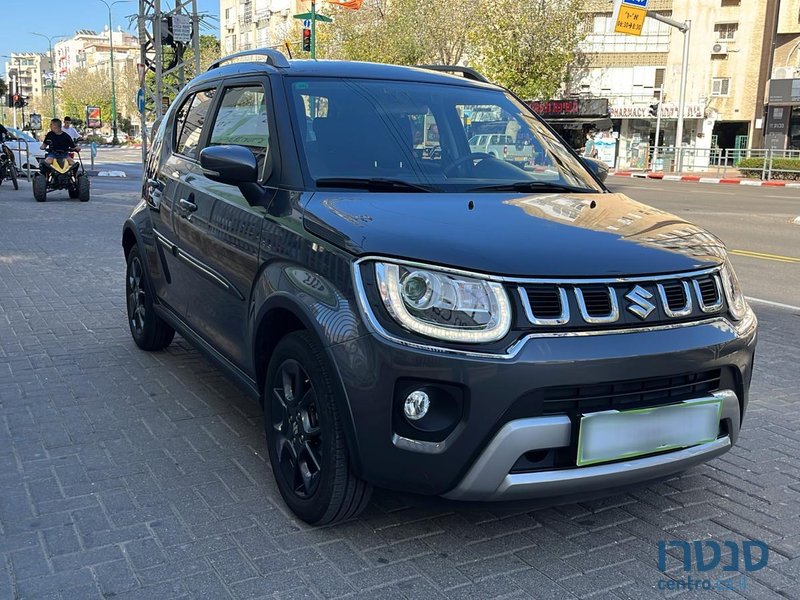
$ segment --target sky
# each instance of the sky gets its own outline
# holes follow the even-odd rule
[[[48,52],[48,43],[44,38],[32,35],[28,32],[36,32],[48,36],[73,35],[77,29],[90,29],[101,31],[108,21],[107,8],[98,0],[0,0],[0,65],[0,76],[5,77],[5,63],[8,59],[3,55],[9,55],[13,52]],[[113,5],[113,22],[115,30],[119,25],[135,33],[135,24],[130,28],[128,16],[138,12],[139,0],[132,0]],[[198,12],[210,14],[214,19],[206,21],[210,25],[202,32],[219,36],[219,0],[198,0]],[[162,9],[173,6],[172,0],[162,0]]]

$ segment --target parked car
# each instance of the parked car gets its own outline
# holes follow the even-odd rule
[[[272,49],[251,50],[251,63],[220,59],[183,89],[158,127],[147,163],[143,196],[123,226],[128,323],[133,340],[143,350],[158,351],[170,344],[176,331],[223,369],[263,406],[267,450],[278,490],[296,516],[315,525],[350,518],[365,507],[372,485],[463,500],[585,497],[669,475],[726,453],[737,440],[747,403],[758,327],[721,242],[702,228],[607,190],[593,171],[598,164],[580,159],[525,105],[499,87],[422,69],[352,62],[289,61]],[[538,170],[525,170],[472,148],[460,113],[487,105],[536,142]],[[435,158],[416,150],[412,123],[428,113],[436,118],[441,149]]]
[[[484,134],[473,136],[469,141],[470,148],[474,152],[485,153],[494,158],[500,158],[508,162],[517,163],[522,165],[526,165],[533,162],[535,155],[534,147],[532,145],[523,143],[517,143],[512,136],[503,134]]]
[[[117,139],[120,144],[124,144],[129,141],[129,137],[127,133],[120,131],[118,131],[117,135]],[[109,144],[113,143],[114,138],[113,134],[106,135],[103,139],[104,143]]]
[[[6,146],[11,149],[15,156],[15,160],[18,170],[21,175],[27,176],[27,170],[29,165],[32,172],[39,170],[39,161],[43,161],[45,157],[45,153],[41,148],[41,142],[37,140],[27,132],[16,128],[7,127],[8,132],[16,139],[6,141]]]

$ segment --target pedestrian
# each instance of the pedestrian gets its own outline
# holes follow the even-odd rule
[[[72,137],[62,129],[62,123],[60,119],[55,118],[50,121],[50,130],[45,137],[41,147],[46,148],[46,157],[45,161],[48,165],[52,165],[55,159],[66,159],[70,165],[74,164],[74,160],[69,157],[69,152],[77,149],[76,145]]]
[[[79,132],[74,128],[72,126],[71,120],[69,116],[64,117],[63,126],[62,130],[69,135],[73,140],[77,140],[80,136]]]
[[[595,139],[594,132],[591,131],[586,133],[586,143],[585,143],[583,156],[591,158],[596,158],[598,154],[597,149],[595,143]]]

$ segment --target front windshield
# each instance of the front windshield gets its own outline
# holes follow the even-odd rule
[[[327,180],[335,180],[344,188],[349,180],[389,180],[421,186],[434,191],[489,191],[493,188],[518,186],[520,191],[553,188],[598,192],[603,190],[581,164],[553,134],[513,97],[501,91],[456,85],[357,79],[304,78],[292,80],[291,89],[296,126],[310,175],[320,186]]]
[[[33,142],[36,141],[34,137],[22,131],[15,128],[7,128],[8,131],[17,138],[23,139],[29,142]]]

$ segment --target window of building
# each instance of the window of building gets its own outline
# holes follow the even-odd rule
[[[730,82],[730,78],[712,78],[712,96],[716,96],[723,97],[729,95]]]
[[[236,49],[236,35],[228,35],[225,40],[225,49],[228,54],[233,53]]]
[[[721,6],[724,7],[737,7],[741,5],[741,0],[721,0]]]
[[[719,23],[715,25],[714,30],[716,34],[718,40],[726,40],[730,41],[735,39],[736,33],[738,30],[738,23]]]

